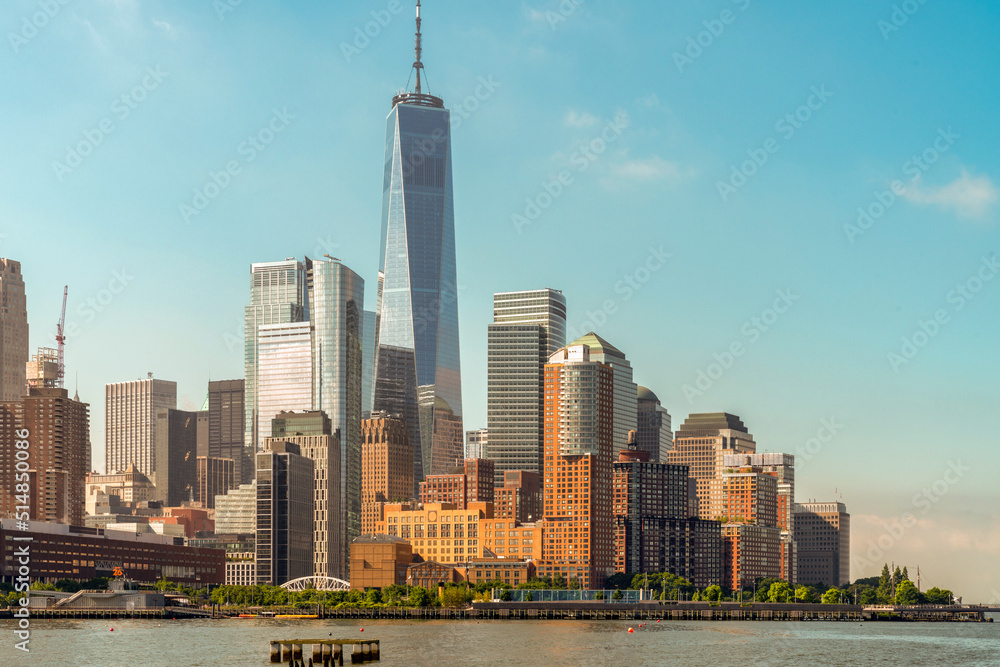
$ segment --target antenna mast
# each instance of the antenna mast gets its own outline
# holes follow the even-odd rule
[[[64,363],[65,329],[65,319],[68,289],[68,286],[64,286],[64,295],[60,320],[57,326],[57,332],[56,339],[58,351],[58,365],[56,386],[61,389],[64,385],[64,380],[65,368]]]
[[[421,31],[421,25],[422,21],[420,13],[421,4],[420,0],[417,0],[416,11],[416,28],[415,51],[415,60],[413,67],[416,72],[416,80],[415,93],[421,94],[421,71],[423,67],[421,60],[422,56]]]

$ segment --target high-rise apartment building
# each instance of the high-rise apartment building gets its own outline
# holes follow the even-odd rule
[[[419,7],[415,89],[395,96],[386,123],[386,131],[377,304],[378,326],[374,409],[405,416],[418,465],[415,481],[447,469],[462,456],[463,442],[461,385],[450,126],[450,114],[441,99],[422,91]]]
[[[795,503],[793,514],[795,540],[797,544],[797,575],[800,582],[810,584],[822,584],[826,586],[838,586],[850,582],[850,516],[847,512],[845,504],[840,502]]]
[[[363,369],[364,363],[363,342],[364,282],[360,276],[336,260],[307,260],[306,264],[310,322],[312,326],[313,399],[312,408],[323,412],[331,422],[331,434],[339,434],[339,449],[337,453],[340,478],[336,485],[340,493],[338,505],[342,513],[341,568],[346,573],[350,542],[360,534],[361,496],[361,434]]]
[[[613,445],[614,449],[625,445],[629,440],[629,432],[637,429],[638,387],[633,381],[633,371],[629,362],[622,352],[592,332],[590,332],[569,345],[587,345],[590,350],[591,360],[611,367],[614,372],[614,406]]]
[[[235,479],[235,465],[232,459],[207,456],[199,456],[196,463],[197,471],[197,485],[195,491],[195,500],[207,509],[214,509],[216,497],[223,494],[232,489],[236,488]]]
[[[24,397],[17,401],[0,403],[0,516],[12,517],[17,514],[16,507],[24,505],[20,485],[25,483],[19,472],[27,472],[27,490],[30,520],[83,526],[85,504],[85,478],[90,467],[89,406],[76,399],[70,399],[65,389],[32,387]],[[18,471],[16,452],[27,451],[28,471]],[[28,449],[16,448],[19,441],[27,441]],[[27,430],[27,437],[17,436],[19,430]]]
[[[158,409],[176,409],[177,385],[172,381],[154,379],[151,372],[147,379],[107,384],[105,396],[105,445],[106,455],[105,470],[109,473],[125,471],[134,463],[138,470],[155,481],[156,463],[156,414]]]
[[[657,396],[646,387],[637,386],[637,429],[636,444],[637,448],[650,453],[651,461],[658,462],[665,462],[668,454],[673,445],[673,434],[671,428],[671,415],[661,404]]]
[[[206,456],[223,459],[232,459],[234,467],[234,485],[245,484],[252,480],[254,472],[253,453],[245,442],[245,429],[244,422],[246,417],[245,380],[222,380],[208,382],[208,446]]]
[[[759,577],[780,578],[782,574],[780,530],[778,526],[778,481],[776,476],[766,473],[759,466],[743,465],[735,468],[727,469],[722,476],[723,497],[722,516],[724,575],[725,586],[733,591],[743,588],[751,587]]]
[[[726,413],[690,414],[674,437],[674,445],[667,456],[666,463],[689,466],[689,476],[695,479],[698,502],[697,517],[704,519],[716,519],[724,514],[724,496],[722,484],[722,475],[725,471],[724,458],[726,454],[755,453],[756,444],[739,417]]]
[[[25,286],[21,272],[20,262],[0,257],[0,402],[14,401],[22,398],[26,393],[26,365],[29,360],[29,331],[26,306]]]
[[[197,413],[165,408],[156,410],[156,455],[155,500],[162,501],[166,507],[180,507],[182,503],[195,501],[197,493]]]
[[[294,579],[313,575],[313,490],[314,464],[312,460],[300,455],[298,446],[292,443],[274,442],[268,451],[256,454],[256,545],[255,558],[257,569],[256,581],[260,584],[279,585]]]
[[[793,455],[781,453],[756,453],[752,454],[731,454],[723,456],[723,465],[727,470],[744,466],[758,467],[764,473],[775,477],[777,481],[777,517],[776,524],[781,532],[780,555],[780,578],[792,584],[797,583],[796,572],[797,560],[795,555],[796,547],[793,531],[792,510],[794,503],[794,494],[795,480]]]
[[[279,412],[309,410],[313,409],[313,384],[312,334],[309,322],[293,322],[258,326],[256,394],[257,442],[262,443],[263,439],[271,436],[272,421]]]
[[[542,560],[538,567],[539,576],[555,576],[558,572],[568,581],[576,578],[583,588],[599,588],[614,571],[615,550],[612,499],[612,451],[614,447],[615,409],[619,394],[615,371],[612,365],[593,360],[590,345],[578,342],[556,351],[545,366],[544,404],[544,537]],[[603,356],[612,352],[623,361],[625,355],[598,338],[596,342]],[[630,396],[635,397],[634,384]]]
[[[371,418],[362,420],[362,471],[361,480],[362,534],[372,534],[376,531],[377,523],[383,519],[382,509],[386,503],[404,502],[415,497],[413,453],[405,421],[392,417],[383,413],[373,413]]]
[[[292,258],[282,261],[251,264],[251,293],[250,304],[245,307],[244,335],[245,339],[245,417],[244,422],[245,444],[252,453],[257,451],[258,438],[267,436],[268,432],[260,432],[259,427],[257,391],[259,327],[263,325],[282,324],[308,320],[308,306],[306,292],[305,270],[302,263]],[[267,425],[274,415],[265,418]]]
[[[487,454],[488,440],[488,429],[479,429],[475,430],[466,431],[466,435],[465,458],[488,458]]]
[[[653,460],[648,451],[639,448],[636,441],[619,452],[618,460],[614,465],[614,494],[616,570],[623,573],[668,572],[685,578],[699,587],[720,583],[722,578],[722,551],[720,523],[690,517],[688,466],[659,463]]]
[[[346,539],[345,513],[341,504],[341,449],[338,435],[331,432],[331,420],[321,411],[280,412],[272,422],[272,437],[262,440],[266,447],[273,448],[279,445],[294,445],[300,455],[311,460],[313,464],[313,501],[311,507],[313,522],[313,575],[346,579],[349,548]]]
[[[550,356],[566,344],[566,301],[562,292],[551,289],[494,294],[494,322],[488,327],[487,412],[489,437],[486,456],[494,461],[498,484],[502,484],[504,473],[509,470],[524,470],[539,473],[543,446],[544,367]]]

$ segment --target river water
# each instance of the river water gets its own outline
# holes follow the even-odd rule
[[[380,638],[383,665],[604,665],[767,665],[788,664],[827,665],[1000,665],[1000,623],[905,623],[678,621],[650,622],[644,628],[627,621],[343,621],[252,619],[214,620],[99,621],[32,620],[30,655],[14,649],[13,621],[0,621],[4,630],[0,646],[0,666],[17,665],[159,667],[269,665],[269,641],[296,638]]]

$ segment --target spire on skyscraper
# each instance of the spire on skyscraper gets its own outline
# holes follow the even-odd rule
[[[422,31],[421,0],[417,0],[416,11],[415,58],[411,70],[411,79],[414,71],[416,75],[416,82],[413,90],[409,90],[409,78],[407,82],[407,88],[393,97],[393,106],[402,103],[439,108],[443,108],[443,100],[423,91],[423,84],[426,78],[422,61]]]
[[[423,67],[422,61],[421,26],[422,21],[420,13],[421,4],[420,0],[417,0],[416,11],[416,24],[415,47],[415,60],[413,67],[416,73],[416,79],[415,94],[421,94],[421,71]]]

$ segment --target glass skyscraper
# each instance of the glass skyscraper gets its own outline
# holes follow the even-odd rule
[[[251,303],[245,307],[245,445],[256,453],[258,441],[257,384],[258,360],[258,328],[263,325],[299,322],[308,319],[305,273],[301,262],[293,258],[277,262],[253,263],[251,267]],[[269,427],[271,415],[265,420]]]
[[[419,6],[415,90],[396,95],[387,118],[377,313],[378,349],[376,360],[374,409],[402,415],[407,421],[415,462],[415,477],[418,482],[428,474],[443,473],[463,456],[463,436],[450,129],[450,114],[440,98],[421,92],[420,31]]]
[[[298,410],[311,410],[313,405],[312,384],[313,377],[311,327],[308,321],[263,325],[258,328],[259,360],[257,390],[257,442],[261,443],[272,434],[272,421],[279,412]]]
[[[323,412],[331,422],[331,433],[339,435],[338,467],[340,478],[330,489],[338,489],[341,514],[331,526],[341,531],[337,544],[343,549],[343,553],[330,557],[330,566],[349,563],[349,543],[360,534],[361,492],[361,429],[363,365],[364,280],[357,274],[336,260],[310,260],[306,258],[309,311],[312,328],[312,359],[313,371],[312,408]],[[346,568],[342,568],[339,575],[346,576]]]
[[[488,435],[485,455],[494,462],[497,485],[503,485],[504,471],[523,470],[539,473],[543,444],[544,367],[550,356],[566,344],[566,301],[562,292],[551,289],[494,294],[494,322],[488,329],[487,405]]]

